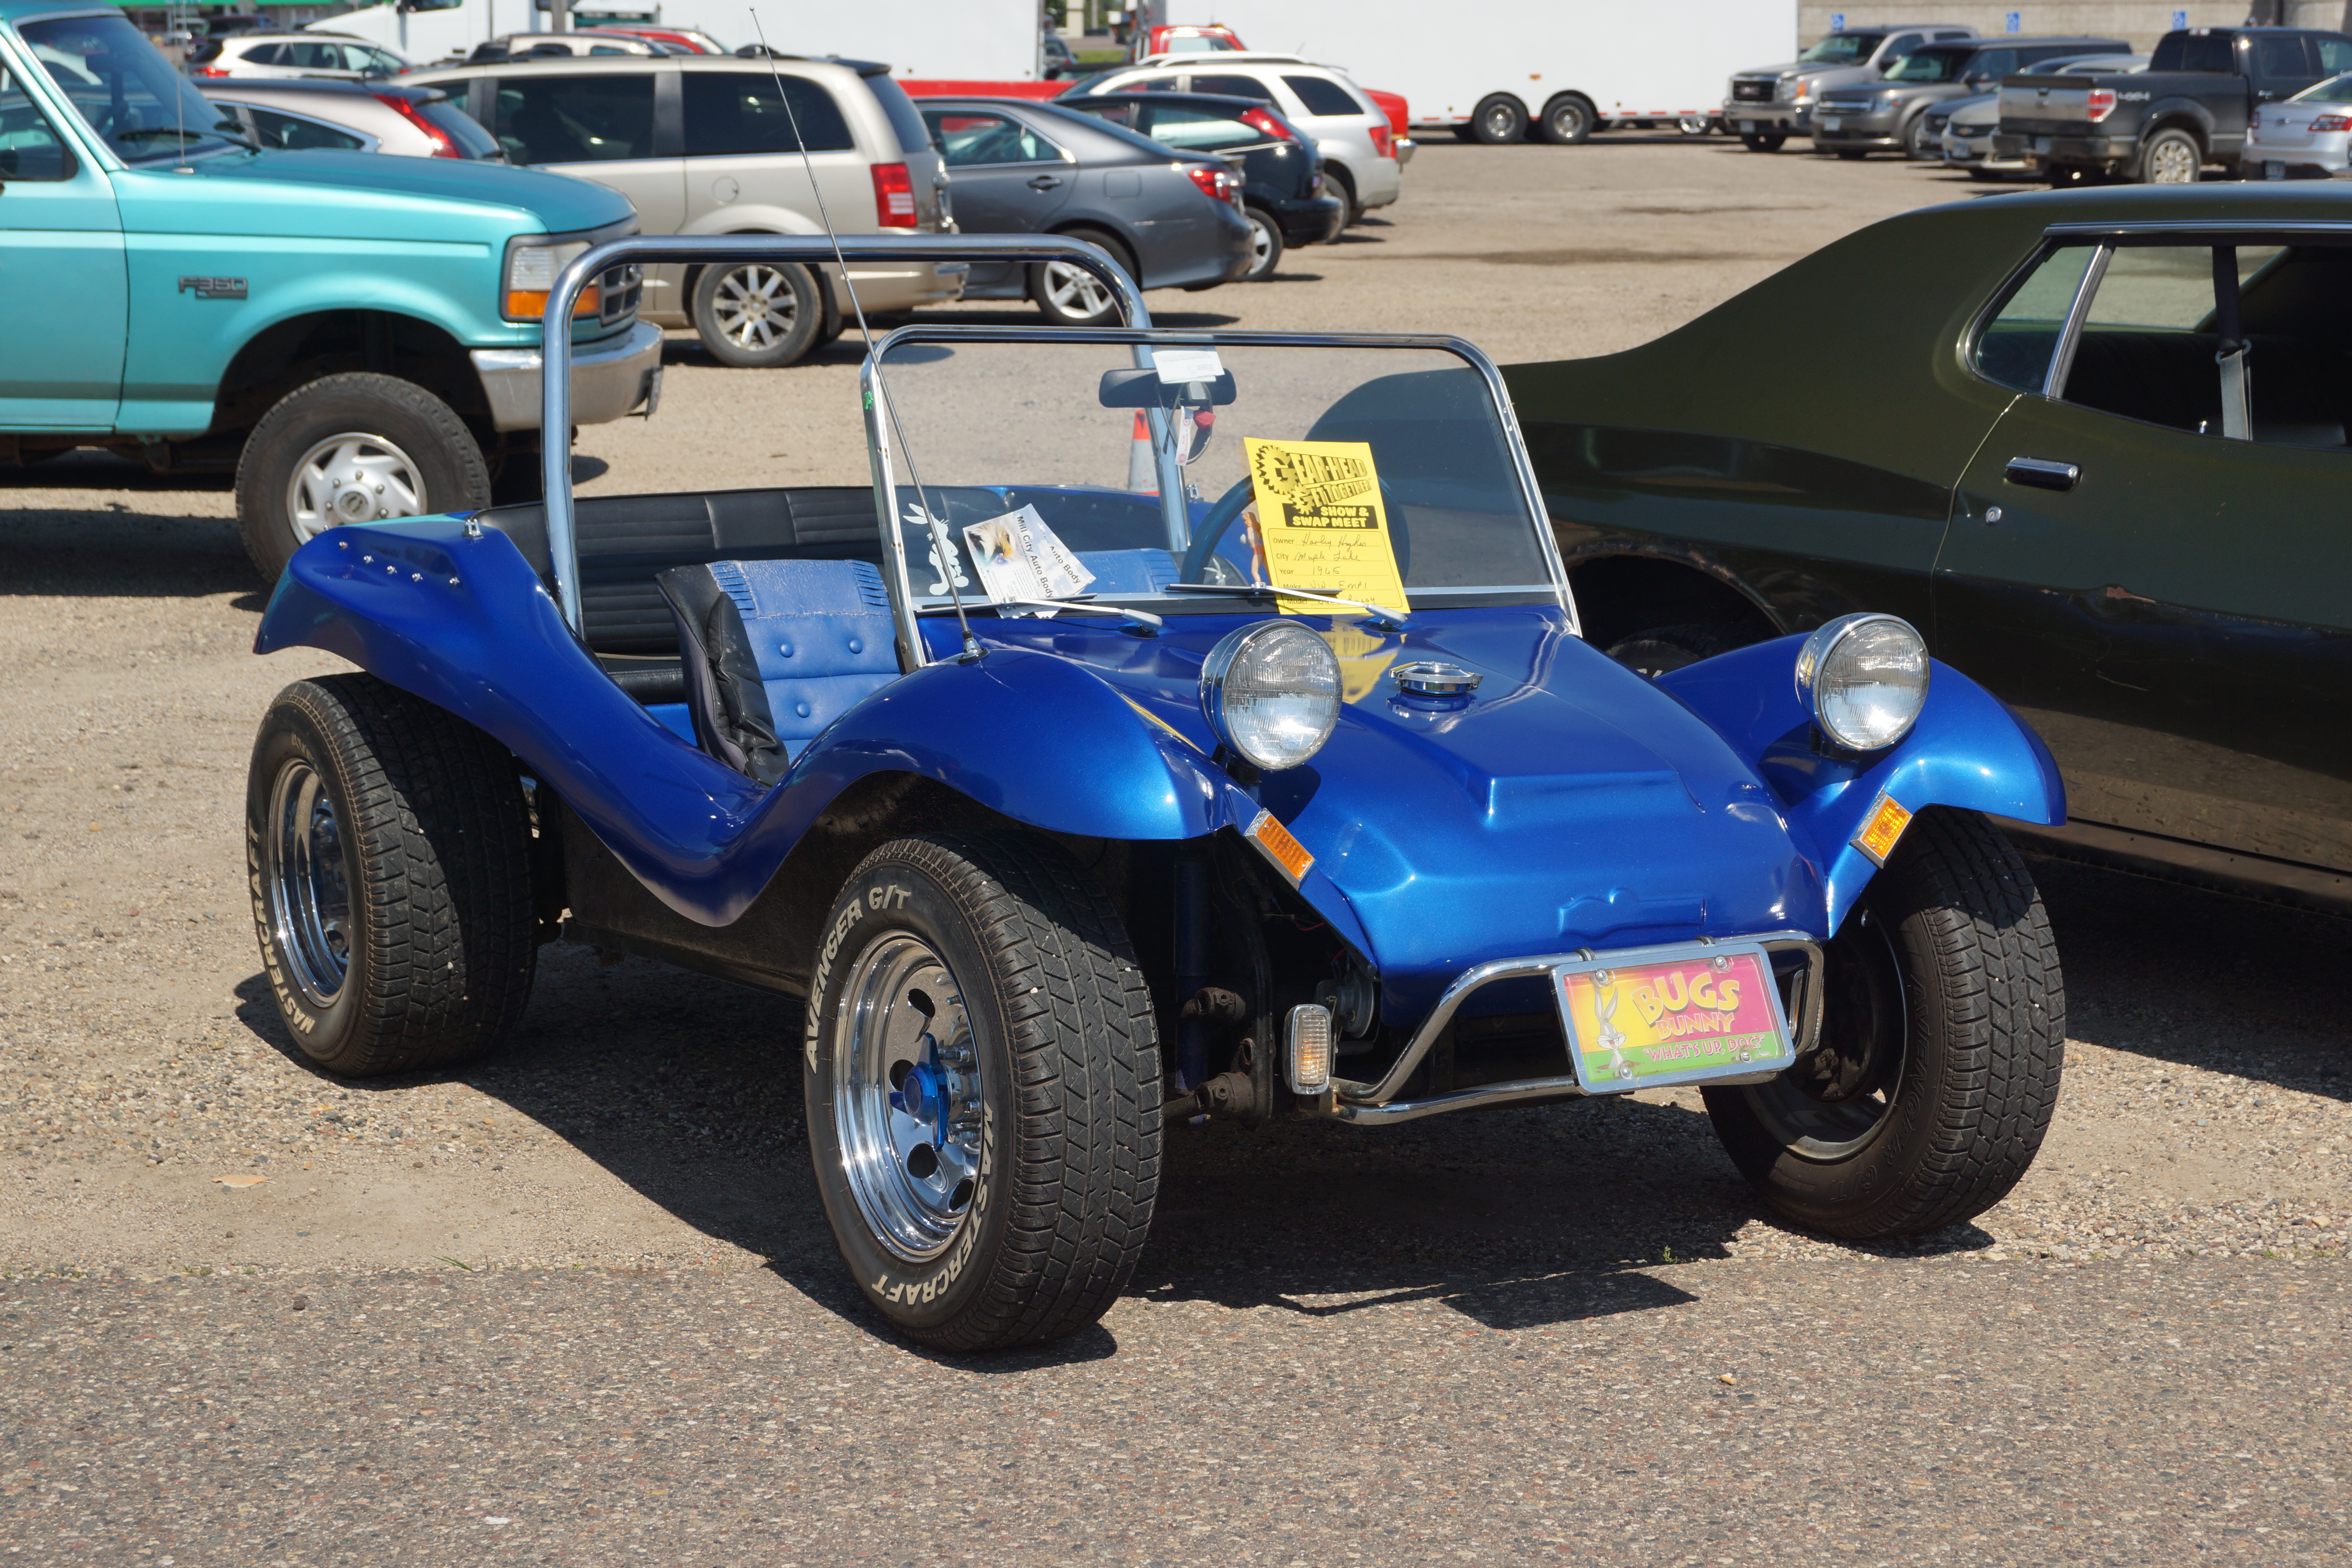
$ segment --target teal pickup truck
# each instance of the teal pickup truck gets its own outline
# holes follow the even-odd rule
[[[256,151],[116,8],[0,0],[0,463],[29,463],[79,446],[112,448],[166,471],[235,469],[239,526],[257,565],[271,578],[304,540],[336,524],[479,508],[505,467],[528,486],[539,449],[541,312],[556,272],[588,246],[637,230],[626,198],[586,181],[488,163],[355,153]],[[637,318],[639,274],[617,268],[584,292],[573,318],[572,417],[583,424],[616,419],[657,401],[661,333]]]

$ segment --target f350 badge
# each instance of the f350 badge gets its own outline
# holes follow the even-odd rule
[[[198,300],[245,300],[248,298],[247,281],[245,278],[182,276],[178,279],[178,291],[183,293],[193,292]]]

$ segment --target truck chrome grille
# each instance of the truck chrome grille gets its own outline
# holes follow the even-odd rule
[[[1768,102],[1772,100],[1776,83],[1773,79],[1735,79],[1732,84],[1732,100],[1738,102]]]

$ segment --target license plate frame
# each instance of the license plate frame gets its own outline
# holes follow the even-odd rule
[[[2266,181],[2280,181],[2285,178],[2285,165],[2284,160],[2264,160],[2263,165],[2263,176]]]
[[[1751,134],[1755,132],[1756,121],[1748,119],[1743,119],[1737,121],[1739,133],[1744,134]]]
[[[1794,1046],[1768,952],[1758,942],[1684,943],[1585,955],[1552,966],[1550,983],[1578,1085],[1588,1095],[1602,1095],[1735,1079],[1761,1079],[1792,1065]],[[1720,997],[1714,986],[1728,980],[1741,988],[1731,1010],[1705,1006],[1693,991],[1700,979],[1707,984],[1709,1002]],[[1697,1020],[1705,1013],[1724,1019],[1724,1023],[1676,1030],[1664,1019]],[[1633,1017],[1617,1017],[1631,1004]]]
[[[2036,153],[2049,153],[2052,149],[2052,137],[2045,135],[2037,135],[2030,138],[2030,150]]]
[[[1819,122],[1820,127],[1823,132],[1837,132],[1842,127],[1843,120],[1840,117],[1824,117]]]

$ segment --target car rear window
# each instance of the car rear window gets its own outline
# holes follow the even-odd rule
[[[1195,73],[1192,78],[1192,91],[1248,98],[1270,104],[1276,102],[1276,96],[1261,79],[1250,75],[1234,74]]]
[[[862,80],[882,107],[903,153],[912,154],[930,151],[932,144],[928,127],[909,96],[898,82],[884,75],[862,76]]]
[[[809,153],[856,151],[856,142],[838,104],[822,85],[800,77],[732,71],[682,73],[686,155],[689,157],[800,152],[803,144],[792,136],[795,122]]]
[[[1370,111],[1344,87],[1327,79],[1303,75],[1286,75],[1282,79],[1298,97],[1309,114],[1319,116],[1351,116]]]
[[[2167,35],[2156,47],[2149,68],[2152,73],[2175,72],[2229,72],[2234,70],[2231,35],[2176,33]]]
[[[446,96],[436,96],[415,105],[425,121],[449,137],[467,158],[494,158],[501,154],[500,143],[483,126]]]
[[[654,125],[654,80],[650,74],[545,75],[535,73],[501,79],[497,97],[495,135],[511,162],[519,164],[572,163],[620,161],[651,156]]]

